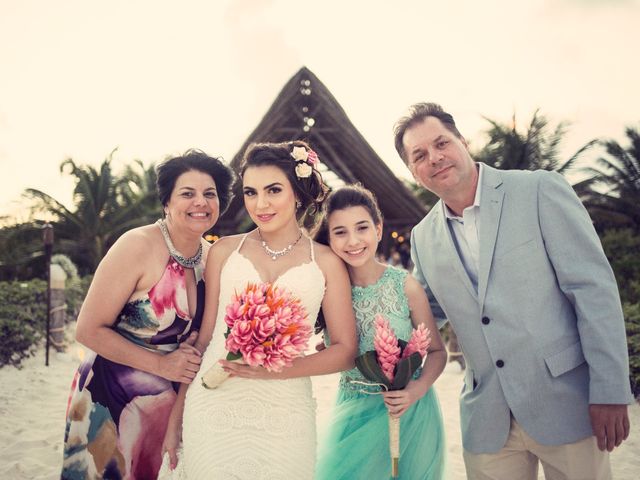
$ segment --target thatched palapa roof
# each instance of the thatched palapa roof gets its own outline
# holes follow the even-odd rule
[[[244,150],[253,142],[278,142],[299,139],[307,141],[318,154],[321,163],[344,183],[360,183],[375,193],[384,216],[386,229],[408,229],[422,219],[427,210],[410,191],[401,180],[397,178],[350,121],[346,113],[323,83],[307,68],[303,67],[288,81],[258,125],[246,140],[231,162],[232,168],[238,172]],[[243,207],[241,189],[238,184],[235,197],[229,209],[218,223],[216,229],[228,233],[237,232],[247,215]],[[327,178],[332,173],[322,174]]]

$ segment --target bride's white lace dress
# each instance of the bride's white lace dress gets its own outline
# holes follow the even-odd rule
[[[190,386],[186,395],[183,424],[183,450],[182,459],[185,475],[189,480],[202,479],[300,480],[313,478],[316,452],[315,400],[312,395],[311,381],[308,377],[285,380],[251,380],[239,378],[229,378],[215,390],[204,389],[198,377]],[[226,356],[225,339],[226,325],[224,321],[225,309],[234,292],[242,290],[248,283],[262,281],[253,264],[240,252],[245,236],[238,247],[229,257],[221,273],[218,316],[211,342],[203,356],[200,372],[204,373],[217,361]],[[310,261],[289,269],[273,283],[289,290],[305,305],[310,323],[315,322],[325,290],[325,277],[315,261],[312,246]]]

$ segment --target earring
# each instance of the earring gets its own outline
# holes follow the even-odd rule
[[[296,209],[300,209],[302,206],[302,204],[300,200],[296,200]]]

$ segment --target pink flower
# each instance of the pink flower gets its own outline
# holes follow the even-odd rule
[[[377,315],[374,323],[375,327],[374,346],[381,369],[390,381],[393,381],[394,375],[394,370],[400,358],[401,350],[396,337],[387,320],[380,315]]]
[[[428,328],[424,324],[420,324],[417,329],[413,329],[411,337],[404,350],[401,358],[407,357],[417,351],[423,359],[426,355],[431,342],[431,334]]]
[[[315,166],[318,162],[319,161],[318,156],[316,152],[310,149],[308,151],[307,159],[307,163],[308,163],[313,166]]]
[[[290,366],[295,358],[304,353],[308,346],[308,342],[313,332],[312,326],[308,322],[308,315],[302,303],[285,289],[262,283],[263,284],[249,284],[241,293],[233,295],[231,302],[225,309],[225,322],[228,327],[225,345],[228,351],[235,354],[241,353],[245,362],[253,366],[261,366],[271,371],[280,371],[285,367]]]
[[[252,338],[258,343],[262,343],[268,340],[271,335],[275,332],[275,320],[269,316],[265,316],[259,317],[257,315],[251,323],[252,333]]]
[[[247,362],[246,363],[252,366],[259,366],[263,365],[264,361],[267,356],[265,352],[265,347],[262,345],[249,344],[251,345],[244,345],[241,349],[243,355],[243,359]]]
[[[250,321],[242,320],[238,320],[229,331],[226,341],[226,349],[235,353],[241,348],[251,342],[252,336],[252,330]]]
[[[190,318],[188,313],[187,304],[184,270],[178,263],[171,259],[167,266],[163,275],[159,281],[151,289],[148,294],[153,309],[156,315],[159,319],[163,319],[166,311],[168,311],[167,325],[169,325],[174,321],[176,313],[180,318]],[[170,310],[175,308],[175,315]]]

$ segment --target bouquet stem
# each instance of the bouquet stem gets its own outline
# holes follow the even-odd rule
[[[400,441],[400,418],[395,418],[389,415],[389,441],[390,453],[392,464],[392,478],[398,478],[399,472]]]
[[[202,384],[203,387],[209,389],[215,389],[219,387],[219,386],[231,375],[225,371],[220,363],[216,362],[201,378]]]

